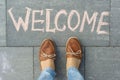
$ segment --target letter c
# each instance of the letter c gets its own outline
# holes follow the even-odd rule
[[[60,31],[64,31],[66,28],[66,24],[65,26],[64,24],[62,29],[58,28],[58,20],[60,16],[60,15],[64,14],[66,17],[67,13],[66,10],[63,9],[61,10],[56,14],[55,19],[55,25],[57,30]]]

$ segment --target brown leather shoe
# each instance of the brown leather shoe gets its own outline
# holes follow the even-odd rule
[[[56,56],[55,52],[55,48],[52,40],[48,39],[47,39],[43,41],[41,46],[40,49],[39,56],[41,68],[42,70],[49,67],[50,68],[55,69],[54,61]]]
[[[68,39],[66,46],[66,52],[67,64],[66,65],[67,69],[70,67],[74,67],[78,68],[80,64],[82,57],[82,50],[81,45],[78,39],[74,37],[72,37]]]

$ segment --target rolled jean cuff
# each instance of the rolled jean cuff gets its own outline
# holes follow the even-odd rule
[[[67,71],[71,71],[72,70],[76,71],[77,69],[77,71],[79,70],[75,67],[69,67]]]
[[[53,77],[57,76],[56,75],[55,71],[51,68],[46,68],[46,69],[41,72],[41,73],[45,73],[46,72],[48,73]]]
[[[83,76],[81,74],[78,69],[74,67],[70,67],[70,69],[69,67],[67,71],[68,79],[69,80],[84,80]]]

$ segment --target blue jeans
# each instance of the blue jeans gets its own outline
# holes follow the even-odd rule
[[[84,80],[81,74],[78,70],[79,69],[77,69],[73,67],[72,67],[67,70],[68,80]],[[56,74],[55,71],[50,68],[49,68],[45,69],[45,70],[41,72],[41,74],[38,79],[39,80],[54,80]]]

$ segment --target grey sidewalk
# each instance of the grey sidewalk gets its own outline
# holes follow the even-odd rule
[[[49,38],[55,41],[56,44],[56,47],[57,59],[55,63],[56,63],[56,72],[57,72],[56,80],[66,80],[68,78],[66,77],[66,69],[65,68],[66,61],[65,61],[65,44],[67,40],[69,37],[74,36],[78,37],[78,39],[80,40],[83,46],[83,59],[79,70],[82,74],[84,76],[85,80],[120,80],[120,0],[73,0],[72,2],[71,0],[64,0],[63,2],[62,0],[59,1],[58,0],[49,1],[49,0],[0,0],[0,80],[36,80],[38,77],[40,73],[40,70],[39,70],[39,60],[38,59],[39,46],[43,39],[44,40],[45,38]],[[65,10],[67,14],[67,16],[65,14],[63,15],[59,18],[58,25],[61,30],[63,25],[66,25],[66,28],[65,31],[58,31],[58,30],[55,30],[55,33],[54,32],[47,32],[46,25],[47,25],[46,14],[47,13],[47,10],[46,9],[54,9],[51,11],[50,20],[50,29],[54,29],[55,28],[55,17],[58,11],[59,12],[62,9],[62,10]],[[68,28],[69,25],[68,25],[67,20],[69,16],[71,10],[76,10],[80,14],[80,23],[78,28],[75,31],[72,31]],[[97,12],[98,13],[98,16],[96,17],[95,27],[93,32],[91,32],[93,22],[91,22],[91,24],[88,24],[87,20],[84,25],[84,29],[83,32],[79,32],[83,21],[84,13],[86,11],[88,12],[89,18],[91,18],[94,12]],[[16,24],[17,26],[15,27],[15,25],[13,21],[10,12],[11,11],[16,22],[17,23],[20,21],[17,19],[20,17],[23,19],[24,22],[26,18],[25,17],[27,13],[27,9],[29,14],[29,10],[30,10],[29,20],[28,21],[28,29],[26,30],[26,32],[24,31],[23,26],[27,26],[27,25],[22,25]],[[109,16],[104,16],[103,22],[108,22],[109,23],[109,25],[104,25],[101,27],[101,31],[105,31],[108,32],[109,34],[98,34],[97,29],[100,21],[100,18],[103,12],[109,12]],[[71,20],[71,26],[75,26],[77,24],[77,21],[78,21],[76,15],[75,16],[73,16],[73,19]],[[43,23],[38,23],[37,21],[33,26],[33,18],[35,18],[35,20],[44,20],[44,22]],[[34,29],[44,29],[44,32],[41,31],[36,31]],[[40,10],[43,10],[43,15],[40,15]],[[35,11],[38,11],[38,12],[36,12],[36,16],[35,17],[33,17],[34,16]],[[21,23],[23,22],[20,19]],[[34,29],[31,28],[34,26]],[[17,29],[19,30],[17,31]]]

